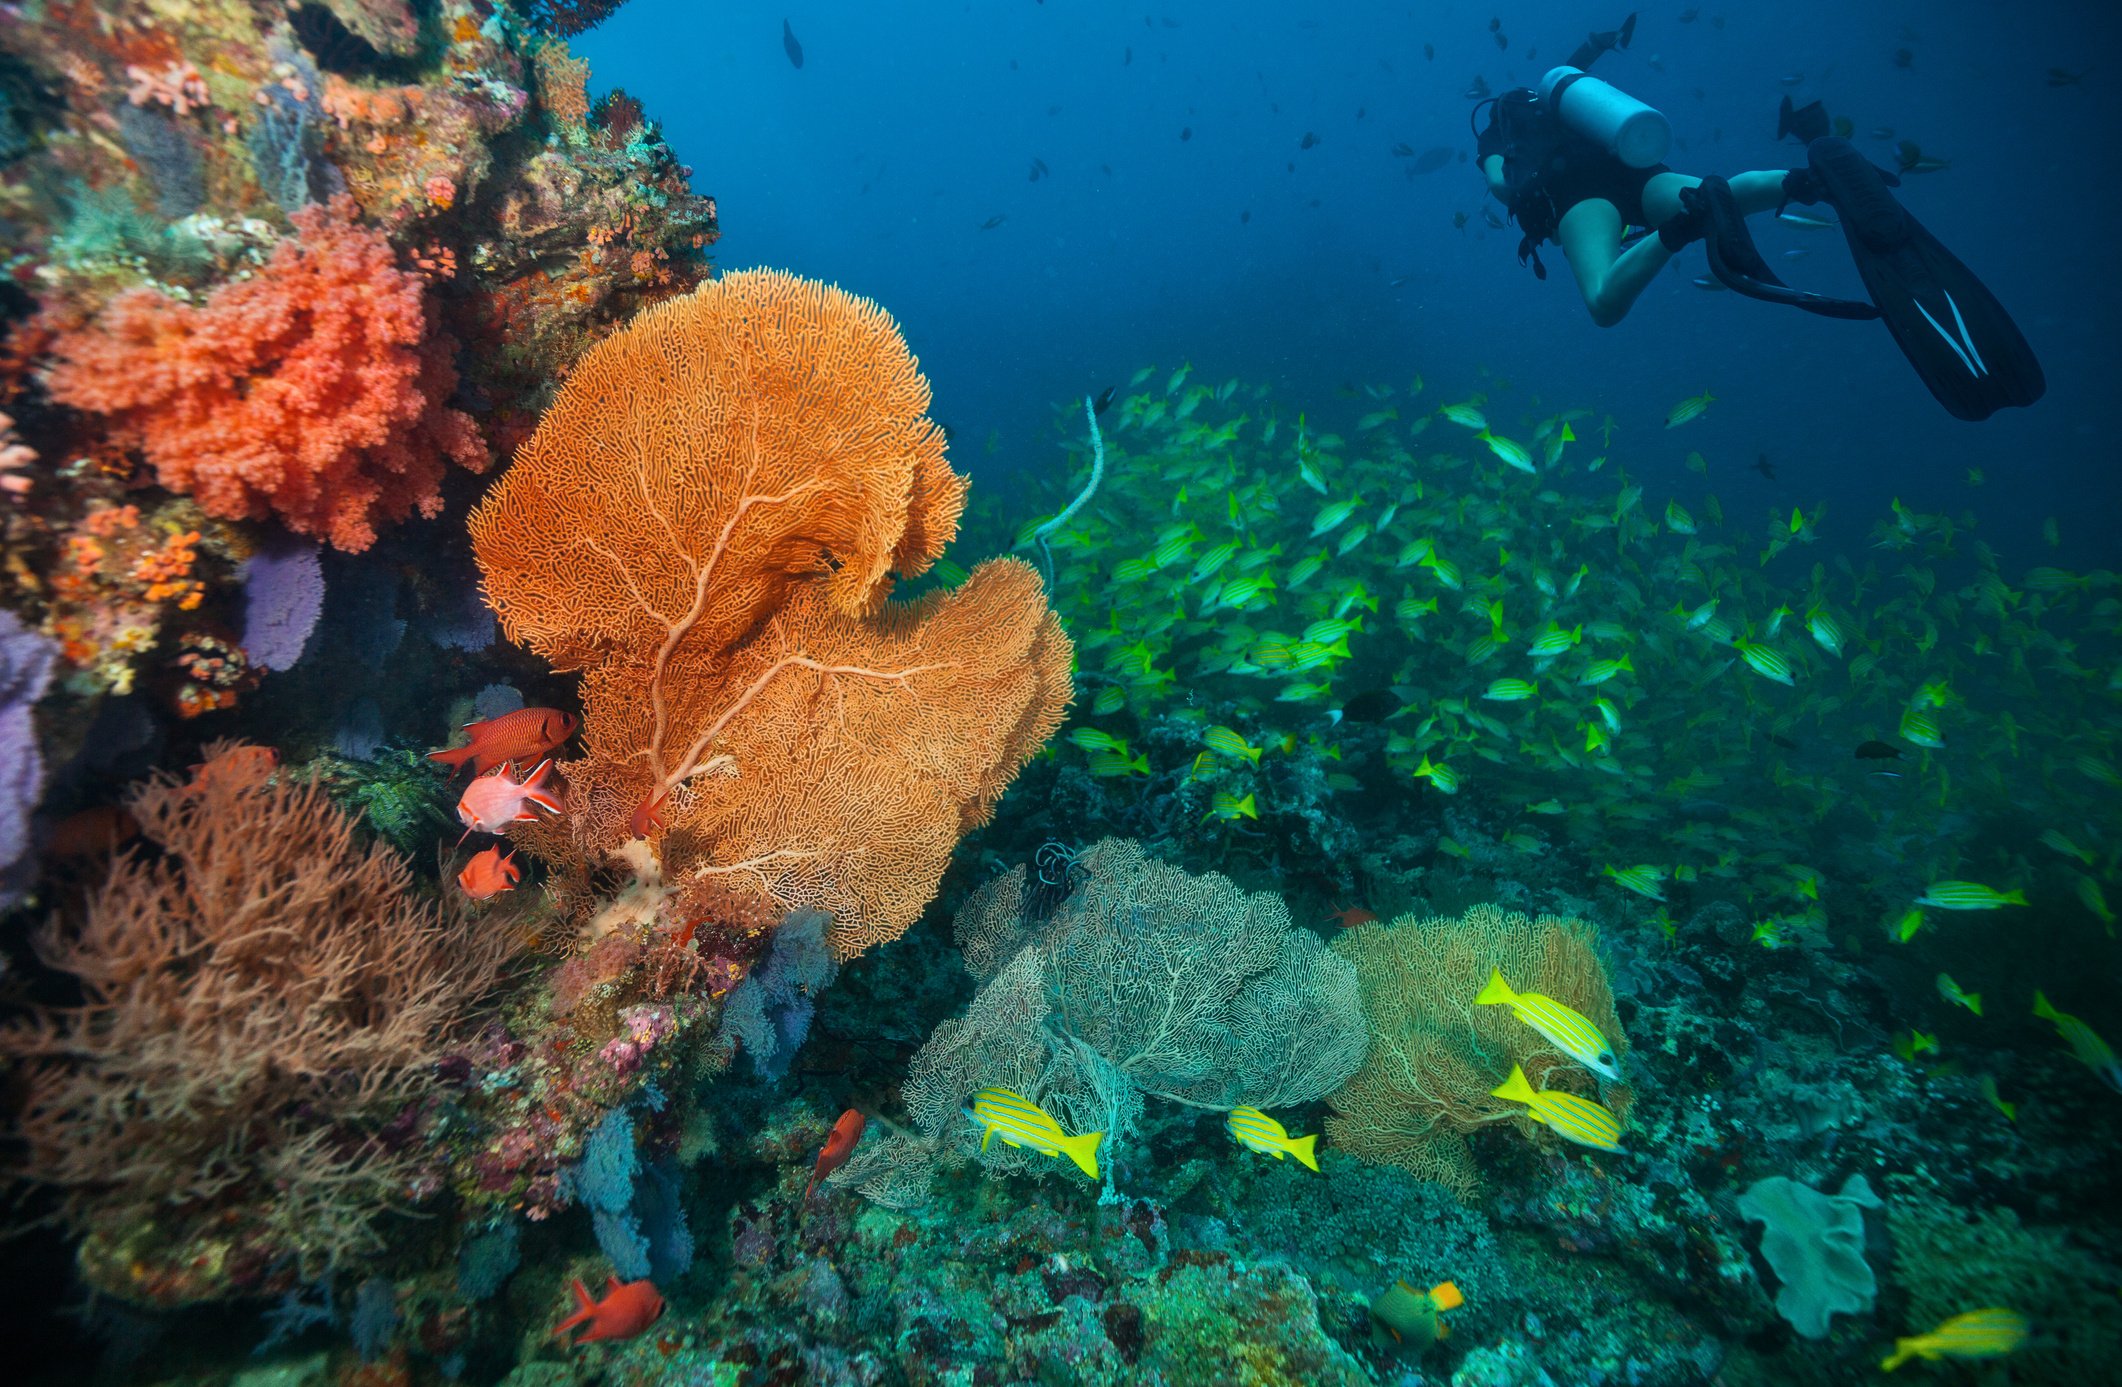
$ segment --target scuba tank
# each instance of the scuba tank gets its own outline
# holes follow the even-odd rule
[[[1570,131],[1594,143],[1631,168],[1643,169],[1660,163],[1669,150],[1672,137],[1670,124],[1661,113],[1604,81],[1571,66],[1558,66],[1542,77],[1538,90],[1540,100]]]

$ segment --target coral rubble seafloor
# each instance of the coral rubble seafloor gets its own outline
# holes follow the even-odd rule
[[[2112,955],[2118,852],[2117,577],[2018,564],[1946,517],[1895,509],[1857,556],[1815,553],[1817,509],[1746,524],[1649,502],[1620,449],[1587,463],[1592,421],[1494,399],[1382,409],[1339,435],[1264,388],[1144,369],[1114,402],[1056,411],[1073,469],[1033,517],[956,473],[899,326],[876,304],[792,273],[710,273],[718,212],[632,97],[591,99],[566,41],[612,5],[386,0],[101,5],[54,0],[0,9],[0,314],[0,883],[14,1332],[31,1378],[196,1383],[1103,1383],[1800,1384],[1866,1380],[1895,1349],[1963,1371],[1925,1332],[1960,1317],[1997,1382],[2100,1381],[2122,1340],[2110,1167],[2118,1070],[2086,971]]]

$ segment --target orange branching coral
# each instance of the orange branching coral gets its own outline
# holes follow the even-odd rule
[[[15,1174],[53,1189],[66,1222],[86,1236],[80,1264],[97,1289],[141,1302],[175,1304],[277,1290],[297,1279],[314,1280],[379,1247],[378,1215],[410,1201],[425,1158],[421,1144],[387,1131],[438,1093],[434,1061],[470,1028],[512,945],[507,934],[452,907],[423,902],[404,863],[382,846],[365,846],[319,784],[276,778],[274,758],[262,748],[220,744],[187,780],[159,779],[136,792],[126,806],[155,853],[121,856],[77,923],[54,922],[37,941],[45,962],[79,981],[80,1006],[40,1010],[0,1031],[0,1054],[17,1066],[23,1095],[13,1133],[27,1156]]]
[[[900,607],[887,603],[893,577],[925,571],[954,533],[967,485],[945,462],[941,430],[925,417],[929,391],[891,319],[874,305],[831,287],[764,270],[731,275],[646,312],[579,361],[545,420],[471,520],[475,550],[504,629],[564,669],[584,669],[585,758],[565,766],[576,849],[598,859],[644,828],[656,835],[662,876],[676,885],[718,876],[787,907],[814,906],[833,912],[832,942],[844,957],[898,935],[928,902],[958,833],[983,819],[1017,768],[1056,729],[1069,696],[1070,648],[1031,570],[1010,560],[984,564],[958,589]]]
[[[1504,1006],[1477,1005],[1474,1000],[1496,967],[1515,990],[1546,995],[1578,1010],[1600,1028],[1619,1058],[1627,1050],[1592,930],[1578,921],[1548,916],[1533,918],[1484,904],[1459,919],[1403,917],[1388,925],[1373,921],[1342,932],[1331,947],[1356,965],[1372,1039],[1365,1066],[1333,1095],[1326,1130],[1334,1144],[1369,1162],[1397,1165],[1472,1198],[1481,1188],[1466,1135],[1492,1123],[1515,1121],[1530,1139],[1546,1139],[1521,1107],[1490,1096],[1517,1063],[1536,1090],[1559,1089],[1602,1100],[1624,1120],[1633,1095],[1625,1085],[1607,1084],[1601,1094],[1590,1075]]]
[[[429,327],[423,276],[397,267],[395,250],[381,232],[360,225],[350,197],[293,213],[298,237],[281,242],[255,277],[223,284],[196,306],[144,287],[120,294],[89,327],[60,334],[48,383],[55,400],[110,416],[115,435],[139,446],[168,489],[193,496],[208,515],[228,519],[278,517],[291,528],[352,552],[368,548],[381,524],[440,511],[439,486],[448,463],[483,471],[489,456],[470,418],[445,404],[456,385],[452,340]]]

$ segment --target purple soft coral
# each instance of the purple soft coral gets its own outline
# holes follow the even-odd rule
[[[13,613],[0,609],[0,910],[13,906],[24,884],[18,869],[30,846],[30,816],[42,792],[44,771],[31,714],[32,706],[45,692],[58,651],[54,641],[25,626]]]

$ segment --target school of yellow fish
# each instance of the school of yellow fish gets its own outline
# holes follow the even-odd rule
[[[1718,496],[1660,497],[1633,469],[1663,469],[1672,446],[1657,430],[1634,463],[1610,415],[1504,407],[1509,385],[1439,406],[1422,384],[1354,390],[1347,436],[1280,413],[1265,388],[1193,382],[1185,368],[1138,372],[1101,421],[1109,458],[1098,493],[1050,536],[1056,600],[1078,645],[1080,699],[1069,731],[1050,751],[1105,777],[1176,777],[1208,832],[1241,833],[1276,812],[1266,759],[1303,752],[1322,758],[1335,793],[1467,795],[1513,852],[1584,862],[1583,890],[1631,893],[1630,908],[1671,936],[1687,913],[1672,887],[1742,903],[1761,948],[1824,946],[1860,927],[1903,943],[1930,929],[1981,928],[1979,912],[2030,904],[2113,934],[2122,827],[2122,577],[2008,560],[1975,535],[1975,516],[1916,513],[1897,500],[1854,551],[1810,557],[1825,509],[1690,452],[1685,470],[1743,481],[1754,516],[1728,519]],[[1197,725],[1186,760],[1158,765],[1125,734],[1172,721]],[[1382,725],[1382,754],[1343,755],[1355,722]],[[1080,400],[1056,417],[1088,475]],[[1973,827],[2002,815],[2028,829],[2008,839]],[[1706,391],[1668,416],[1698,416],[1712,401]]]

